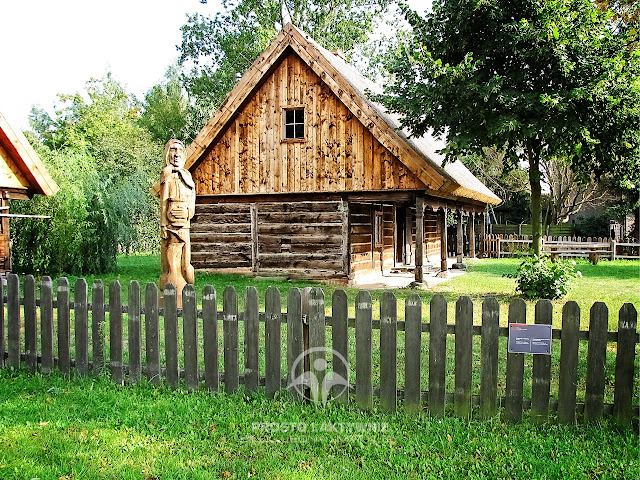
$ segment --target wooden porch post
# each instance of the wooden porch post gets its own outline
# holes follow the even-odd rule
[[[479,247],[480,245],[480,258],[483,258],[485,255],[485,246],[484,239],[487,234],[486,230],[486,225],[487,215],[486,213],[482,213],[481,226],[481,233]]]
[[[447,258],[447,210],[444,206],[442,210],[441,223],[441,236],[440,240],[441,246],[441,272],[437,275],[440,277],[446,277],[448,269]]]
[[[416,196],[416,243],[415,266],[415,283],[423,283],[424,279],[423,263],[425,247],[424,246],[424,198],[421,196]]]
[[[471,212],[469,218],[469,258],[476,258],[475,245],[475,212]]]
[[[457,244],[456,248],[457,258],[457,263],[462,265],[463,261],[463,214],[460,209],[457,216]]]

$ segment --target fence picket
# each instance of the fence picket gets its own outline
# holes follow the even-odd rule
[[[380,402],[382,409],[391,412],[395,412],[397,404],[397,301],[395,296],[391,291],[387,290],[383,292],[380,303]]]
[[[563,306],[562,324],[560,366],[559,387],[558,422],[566,424],[575,424],[578,354],[580,315],[580,309],[576,302],[570,301]]]
[[[523,406],[523,389],[524,367],[524,354],[514,353],[507,353],[506,380],[505,419],[510,422],[519,422],[522,416]],[[513,300],[509,306],[508,323],[526,323],[526,302],[522,299],[518,298]]]
[[[195,289],[190,283],[184,286],[182,293],[183,317],[183,345],[185,386],[188,391],[192,391],[197,390],[199,385],[198,368],[198,352],[197,313],[197,301]]]
[[[210,285],[206,285],[203,290],[203,296],[202,305],[204,353],[205,375],[205,386],[210,391],[217,392],[219,387],[219,370],[218,347],[217,299],[216,289]]]
[[[245,372],[244,376],[245,384],[245,388],[249,391],[257,391],[259,380],[259,303],[258,292],[255,287],[249,286],[245,290],[244,331],[245,357]]]
[[[348,355],[348,301],[346,293],[342,290],[337,290],[333,292],[332,303],[332,337],[333,359],[332,363],[333,369],[333,380],[332,395],[338,402],[346,404],[349,398],[348,383],[349,378]]]
[[[280,293],[277,288],[269,286],[266,292],[265,301],[265,377],[266,397],[272,399],[280,388],[281,372],[281,308]]]
[[[430,303],[430,323],[429,346],[429,409],[432,414],[439,416],[443,416],[445,411],[445,389],[446,355],[447,315],[447,302],[443,295],[437,294],[432,299]]]
[[[586,422],[599,421],[603,412],[604,398],[606,354],[608,321],[608,309],[604,303],[600,302],[595,302],[590,311],[590,318],[588,348],[587,359],[587,370],[585,400],[585,409],[584,414]]]
[[[175,388],[179,385],[178,343],[178,326],[177,303],[177,292],[175,287],[172,283],[167,283],[164,288],[163,292],[164,308],[164,325],[165,347],[166,377],[166,381],[169,386]]]
[[[546,422],[548,418],[550,385],[551,365],[551,356],[547,355],[536,355],[533,357],[532,380],[532,397],[531,402],[532,418],[539,423]],[[553,304],[548,300],[544,299],[537,302],[535,308],[535,323],[552,325]]]
[[[104,286],[102,280],[95,280],[92,286],[92,349],[93,373],[100,374],[103,372],[105,364],[104,349],[104,332],[103,330],[105,318]],[[43,283],[44,286],[44,278]]]
[[[498,355],[499,311],[500,308],[497,299],[493,296],[489,296],[483,301],[482,308],[481,345],[481,363],[482,367],[481,378],[480,401],[480,415],[484,418],[489,418],[495,416],[497,412],[497,405]]]
[[[85,279],[81,278],[76,280],[74,288],[74,311],[75,355],[76,359],[75,366],[76,372],[81,376],[86,376],[88,372],[88,307],[87,303],[88,291],[87,283]]]
[[[36,301],[35,280],[33,275],[27,275],[24,282],[24,320],[25,342],[25,363],[28,369],[33,373],[36,371],[37,363],[37,326],[36,321],[37,317],[36,312]]]
[[[454,409],[456,416],[463,417],[469,417],[471,412],[471,389],[472,367],[472,343],[473,321],[473,305],[469,296],[461,296],[456,303],[455,336],[455,382]]]
[[[18,368],[20,365],[20,351],[21,323],[20,300],[20,289],[18,276],[10,273],[7,277],[7,303],[8,325],[8,353],[7,366]]]
[[[69,374],[71,365],[70,350],[70,315],[69,292],[69,284],[66,277],[62,277],[58,279],[57,290],[57,309],[58,331],[58,367],[61,372],[65,374]]]
[[[356,400],[361,409],[371,409],[373,405],[372,364],[372,304],[371,295],[366,291],[360,291],[356,297],[355,313],[356,353]]]
[[[421,411],[420,371],[421,339],[422,303],[420,297],[416,294],[411,294],[405,301],[405,390],[404,401],[406,413],[413,414]]]
[[[110,283],[109,292],[109,334],[110,354],[109,359],[112,381],[119,384],[123,384],[123,332],[122,313],[121,290],[121,286],[118,280],[115,280]]]
[[[311,398],[315,403],[324,400],[328,392],[324,381],[327,367],[325,347],[326,343],[325,310],[324,293],[320,287],[314,287],[309,293],[309,362],[310,368],[309,370],[311,379],[317,379],[318,388],[315,392],[312,384],[311,389]]]
[[[231,286],[227,286],[224,291],[223,298],[223,332],[224,354],[224,371],[225,393],[235,392],[238,388],[239,384],[238,350],[238,317],[237,294],[235,288]]]
[[[628,425],[633,417],[632,400],[634,389],[634,384],[633,379],[634,373],[635,351],[637,320],[637,312],[634,306],[629,303],[625,303],[619,311],[618,334],[615,375],[614,401],[613,412],[617,423],[621,425]]]
[[[304,372],[304,361],[295,362],[303,352],[302,302],[301,291],[297,288],[293,288],[289,291],[287,305],[287,370],[288,374],[287,381],[287,385],[292,386],[288,389],[295,399],[301,399],[300,390],[293,386],[293,382],[301,378]]]
[[[129,381],[132,383],[139,383],[141,376],[141,321],[140,323],[141,310],[140,285],[138,281],[132,280],[129,285],[128,323],[129,368]]]
[[[159,333],[158,288],[155,282],[148,282],[145,289],[145,335],[146,355],[147,377],[150,382],[156,385],[161,384],[160,355]]]

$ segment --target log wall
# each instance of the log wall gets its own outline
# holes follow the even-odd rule
[[[202,161],[191,169],[198,195],[211,194],[239,194],[303,192],[338,192],[385,190],[407,190],[424,189],[425,185],[382,145],[330,90],[328,86],[292,51],[266,79],[227,127],[222,136],[211,148]],[[301,140],[284,140],[284,108],[305,107],[305,138]]]

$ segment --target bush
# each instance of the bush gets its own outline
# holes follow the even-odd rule
[[[572,280],[582,276],[580,271],[576,271],[575,265],[575,261],[559,261],[553,262],[547,257],[537,257],[536,255],[525,258],[518,268],[515,274],[509,276],[516,279],[516,291],[521,293],[525,298],[532,299],[544,298],[549,299],[557,299],[562,297],[567,294],[568,287]]]
[[[574,230],[576,235],[582,237],[603,237],[608,238],[610,235],[610,226],[609,217],[602,215],[597,217],[579,217],[574,224]]]

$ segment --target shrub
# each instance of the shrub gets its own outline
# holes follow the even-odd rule
[[[534,255],[525,258],[518,268],[515,274],[509,276],[516,279],[516,291],[521,293],[525,298],[532,299],[544,298],[549,299],[555,299],[563,297],[567,292],[569,285],[573,279],[582,276],[580,271],[577,271],[575,267],[575,261],[559,261],[553,262],[547,257],[539,257]]]

